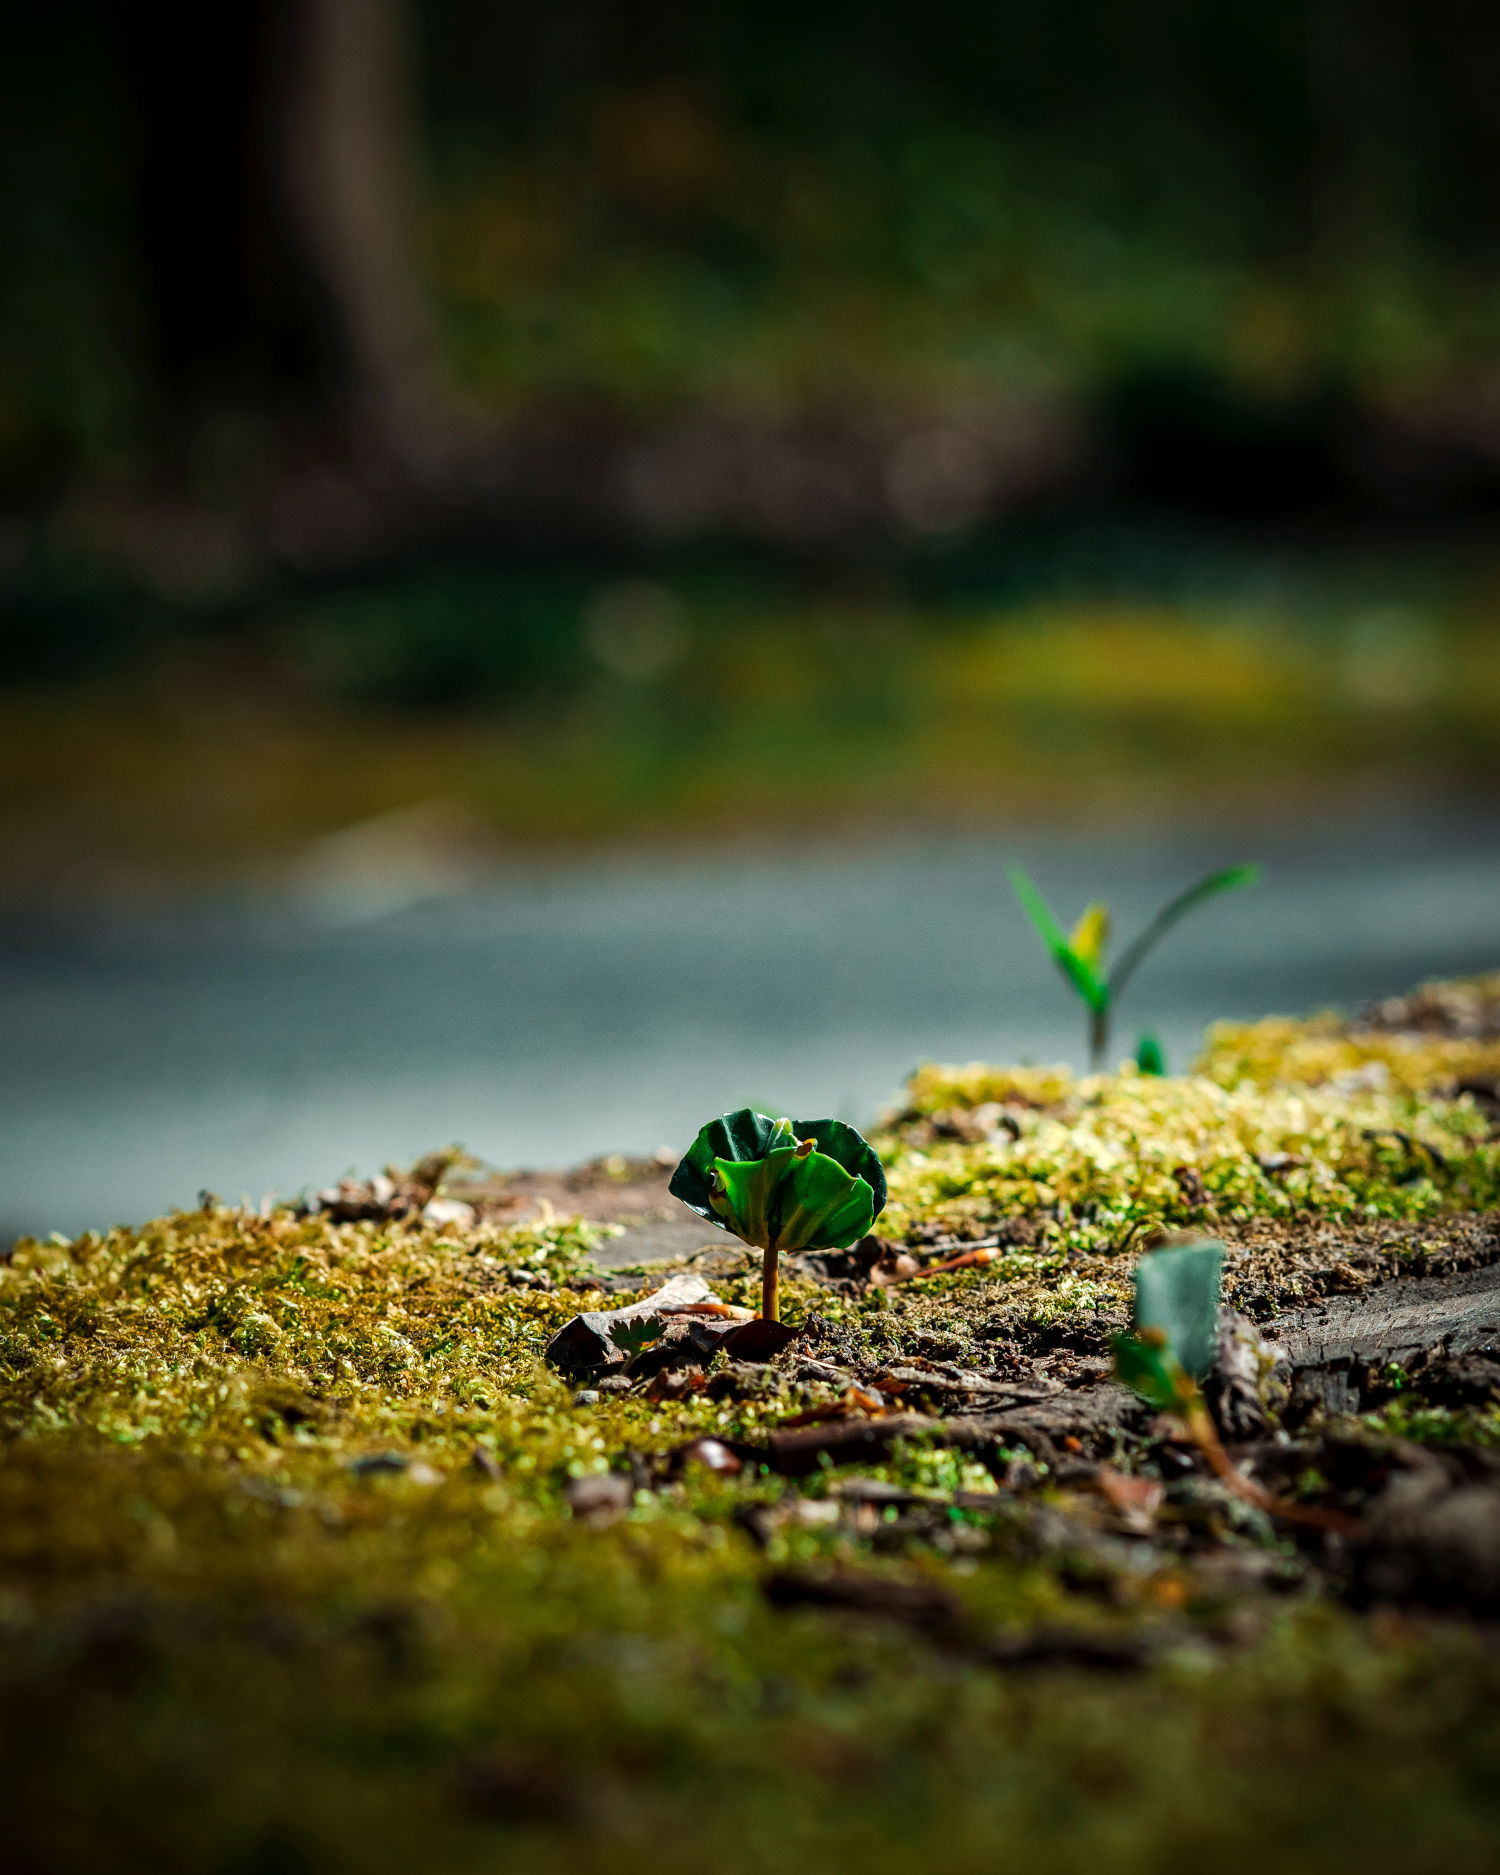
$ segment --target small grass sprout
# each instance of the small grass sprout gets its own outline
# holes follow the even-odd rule
[[[1261,874],[1257,864],[1241,864],[1210,873],[1164,906],[1107,971],[1103,962],[1112,932],[1108,907],[1099,902],[1090,903],[1070,934],[1064,933],[1043,897],[1022,867],[1012,864],[1007,874],[1027,917],[1089,1013],[1090,1066],[1095,1072],[1103,1066],[1108,1047],[1113,1009],[1122,992],[1149,952],[1184,915],[1215,896],[1256,882]]]

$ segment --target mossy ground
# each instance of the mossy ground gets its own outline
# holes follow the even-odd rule
[[[706,1432],[748,1442],[827,1386],[579,1399],[540,1357],[553,1329],[593,1304],[590,1226],[568,1220],[456,1230],[217,1207],[73,1243],[23,1244],[0,1275],[0,1737],[14,1867],[29,1870],[616,1868],[1143,1868],[1186,1858],[1221,1867],[1489,1868],[1500,1818],[1500,1655],[1463,1617],[1352,1613],[1316,1585],[1239,1597],[1205,1563],[1118,1544],[1104,1570],[1026,1542],[1011,1493],[953,1452],[913,1447],[870,1471],[950,1504],[923,1532],[795,1511],[757,1549],[742,1513],[786,1488],[755,1468],[728,1479],[691,1465],[608,1528],[568,1515],[567,1481]],[[1217,1031],[1194,1078],[925,1069],[881,1142],[891,1170],[893,1236],[979,1235],[1003,1220],[1022,1238],[988,1269],[860,1295],[791,1276],[786,1311],[848,1357],[1104,1367],[1109,1327],[1124,1319],[1132,1245],[1156,1225],[1212,1224],[1230,1245],[1230,1292],[1261,1314],[1316,1290],[1472,1257],[1477,1216],[1500,1202],[1500,1152],[1472,1095],[1451,1098],[1455,1078],[1500,1068],[1496,1043],[1403,1042],[1318,1024]],[[770,1607],[760,1589],[766,1569],[826,1560],[944,1584],[978,1633],[1048,1626],[1157,1634],[1157,1663],[1137,1674],[1004,1670],[896,1625]],[[714,1281],[728,1301],[750,1297],[749,1267]],[[1493,1440],[1500,1417],[1469,1412],[1463,1436]],[[1410,1406],[1399,1430],[1452,1437]],[[1063,1485],[1036,1500],[1082,1517]],[[1220,1561],[1249,1540],[1225,1530]],[[826,1502],[826,1475],[799,1494]]]

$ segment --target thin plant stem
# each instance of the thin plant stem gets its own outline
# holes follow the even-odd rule
[[[1357,1521],[1343,1512],[1292,1503],[1269,1494],[1240,1473],[1227,1454],[1206,1405],[1194,1386],[1191,1396],[1182,1400],[1182,1409],[1188,1432],[1212,1471],[1228,1489],[1241,1499],[1275,1518],[1346,1535],[1358,1529]]]
[[[1122,953],[1108,977],[1108,988],[1112,997],[1120,994],[1146,956],[1177,922],[1198,905],[1226,890],[1253,883],[1258,876],[1258,867],[1239,866],[1226,869],[1202,879],[1168,903]]]
[[[1110,1008],[1108,1001],[1091,1010],[1089,1034],[1090,1044],[1090,1066],[1092,1072],[1099,1072],[1103,1068],[1108,1047],[1110,1027]]]
[[[779,1247],[772,1245],[764,1249],[762,1267],[762,1317],[768,1321],[779,1321]]]

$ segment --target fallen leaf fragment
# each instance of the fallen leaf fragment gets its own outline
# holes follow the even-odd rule
[[[771,1360],[776,1354],[796,1340],[799,1331],[781,1322],[755,1317],[749,1320],[729,1327],[720,1344],[726,1355],[733,1360],[761,1363]]]
[[[675,1276],[656,1291],[634,1303],[612,1310],[586,1311],[571,1318],[550,1338],[544,1356],[551,1365],[567,1368],[585,1368],[620,1364],[626,1357],[613,1337],[613,1329],[643,1326],[672,1310],[718,1300],[702,1277],[691,1273]]]
[[[974,1249],[934,1264],[919,1266],[914,1258],[903,1256],[892,1259],[888,1265],[877,1265],[870,1275],[870,1282],[887,1287],[918,1278],[983,1266],[995,1261],[1003,1254],[997,1247],[983,1247]]]
[[[870,1269],[868,1279],[871,1284],[878,1287],[890,1287],[922,1273],[922,1268],[916,1258],[905,1252],[883,1258]]]
[[[706,1436],[692,1440],[669,1455],[670,1468],[679,1472],[689,1464],[697,1464],[713,1472],[734,1476],[743,1470],[743,1463],[739,1456],[722,1441]]]
[[[587,1311],[572,1318],[551,1337],[544,1357],[555,1366],[575,1370],[619,1365],[628,1358],[638,1359],[656,1344],[664,1357],[670,1352],[659,1343],[687,1329],[691,1344],[672,1340],[671,1357],[712,1356],[721,1348],[735,1361],[766,1362],[796,1339],[798,1331],[780,1322],[764,1320],[747,1310],[721,1302],[701,1276],[682,1273],[651,1294],[619,1309]]]

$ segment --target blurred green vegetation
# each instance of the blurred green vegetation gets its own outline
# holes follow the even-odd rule
[[[472,0],[416,0],[407,8],[410,78],[419,120],[424,260],[452,377],[486,405],[603,399],[630,408],[815,405],[865,397],[965,399],[1039,386],[1091,394],[1167,372],[1201,372],[1259,404],[1286,410],[1341,384],[1373,399],[1418,400],[1493,367],[1500,268],[1500,165],[1496,161],[1500,28],[1473,0],[1389,0],[1374,14],[1345,0],[1227,0],[1203,10],[1164,0],[993,6],[966,0],[796,7],[783,0],[575,0],[542,9],[498,8]],[[0,222],[8,282],[0,328],[0,452],[13,493],[30,490],[80,457],[128,471],[153,433],[131,155],[138,137],[128,25],[96,0],[62,0],[17,22],[0,83]]]
[[[352,420],[296,385],[170,383],[143,204],[143,98],[172,102],[171,67],[141,78],[172,0],[131,13],[65,0],[20,21],[1,76],[0,504],[27,520],[0,527],[0,703],[8,790],[0,868],[12,888],[85,851],[168,871],[237,867],[369,814],[444,799],[520,842],[790,826],[1284,806],[1387,787],[1489,788],[1498,765],[1493,563],[1444,524],[1444,510],[1496,490],[1490,383],[1500,282],[1500,28],[1472,0],[1386,0],[1377,17],[1345,0],[936,5],[574,0],[530,11],[448,0],[407,5],[406,79],[417,109],[417,243],[443,374],[478,413],[483,449],[407,534],[404,486]],[[737,506],[737,487],[673,548],[641,544],[661,520],[629,492],[630,440],[720,423],[743,440],[708,476],[772,489]],[[223,242],[172,280],[176,318],[207,309],[234,339],[238,274]],[[938,447],[936,492],[898,488],[908,442],[973,447],[988,451],[973,490]],[[1298,539],[1197,534],[1159,520],[1172,507],[1303,527]],[[1060,481],[1032,476],[988,417],[1032,400],[1036,435],[1015,447],[1068,460]],[[1428,534],[1351,541],[1350,516],[1403,507]],[[800,504],[837,510],[841,485],[859,483],[843,531],[780,527]],[[830,445],[799,459],[757,446],[827,417]],[[175,130],[180,154],[218,110],[208,77]],[[1342,516],[1343,543],[1312,542],[1308,516]],[[690,485],[702,466],[687,446],[666,467]],[[328,504],[368,515],[346,542]]]
[[[448,802],[491,833],[524,846],[596,840],[785,836],[834,827],[986,826],[1163,815],[1271,820],[1394,799],[1489,793],[1500,776],[1500,649],[1488,560],[1258,556],[1144,533],[1049,531],[833,576],[743,555],[690,552],[650,562],[571,559],[519,567],[463,558],[391,567],[361,582],[305,582],[231,606],[186,608],[39,562],[26,589],[32,635],[12,638],[8,693],[0,703],[0,867],[12,891],[40,888],[88,851],[149,877],[240,874],[336,827],[419,803]],[[90,676],[53,654],[58,642],[89,648]]]
[[[1163,0],[1030,6],[881,4],[653,6],[636,45],[611,5],[576,6],[524,21],[454,0],[421,8],[433,199],[431,255],[458,371],[497,399],[599,387],[626,398],[817,402],[865,392],[960,397],[1036,383],[1094,388],[1166,366],[1202,368],[1276,404],[1337,380],[1378,391],[1492,359],[1500,203],[1492,180],[1493,113],[1473,86],[1497,53],[1493,32],[1473,6],[1390,4],[1378,20],[1329,0],[1233,1],[1199,12]]]

